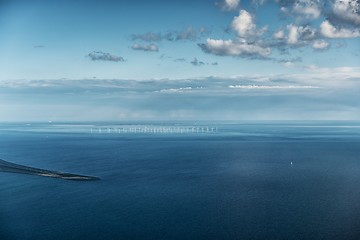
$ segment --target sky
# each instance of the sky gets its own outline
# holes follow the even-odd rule
[[[201,0],[197,1],[153,0],[86,1],[48,0],[0,0],[0,121],[109,121],[132,120],[360,120],[360,0]]]

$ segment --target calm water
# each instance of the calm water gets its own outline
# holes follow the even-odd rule
[[[79,182],[0,172],[0,240],[15,239],[157,239],[309,239],[360,240],[360,123],[349,122],[303,123],[211,124],[219,131],[198,133],[127,133],[106,132],[108,128],[120,128],[126,125],[106,124],[0,124],[0,158],[14,163],[60,171],[99,176],[103,180],[95,182]],[[182,124],[178,125],[168,124],[164,127],[182,127],[189,130],[190,125]],[[153,124],[146,127],[161,127],[165,126]],[[103,128],[102,134],[98,133],[98,128]]]

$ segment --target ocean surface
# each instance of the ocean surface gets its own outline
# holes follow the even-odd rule
[[[227,239],[254,240],[259,239],[360,240],[360,122],[287,122],[221,123],[158,123],[0,123],[0,159],[14,163],[39,168],[101,177],[100,181],[83,182],[12,173],[0,172],[0,240],[134,239]]]

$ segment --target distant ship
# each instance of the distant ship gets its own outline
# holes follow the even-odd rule
[[[100,180],[100,177],[82,175],[52,171],[43,169],[28,167],[29,166],[20,165],[8,162],[0,159],[0,172],[9,172],[14,173],[25,174],[41,176],[46,177],[59,178],[68,180],[87,181]]]

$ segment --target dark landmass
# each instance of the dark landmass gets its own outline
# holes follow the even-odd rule
[[[80,175],[76,174],[66,173],[60,172],[41,169],[20,165],[8,162],[0,159],[0,172],[7,172],[23,174],[27,174],[41,176],[47,177],[58,178],[69,180],[86,181],[100,180],[100,178],[93,176]]]

